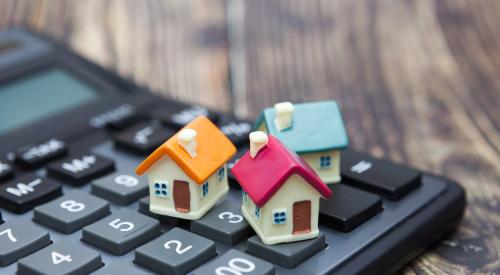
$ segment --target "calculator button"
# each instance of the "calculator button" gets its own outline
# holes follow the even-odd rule
[[[0,266],[6,266],[25,256],[30,254],[48,245],[51,243],[49,233],[33,225],[32,223],[18,220],[13,220],[0,225]]]
[[[234,245],[254,234],[253,230],[241,214],[240,205],[227,201],[215,207],[206,214],[201,219],[191,221],[191,231],[198,234],[226,245]]]
[[[95,195],[121,205],[127,205],[138,200],[143,197],[148,195],[149,191],[147,181],[145,177],[139,177],[126,173],[119,172],[97,179],[92,182],[92,186],[91,193]]]
[[[8,180],[13,178],[14,174],[13,170],[10,164],[3,162],[0,161],[0,183],[1,183]]]
[[[21,275],[26,274],[87,274],[99,268],[103,265],[100,254],[93,250],[84,246],[79,243],[68,240],[61,240],[31,255],[20,260],[18,264],[17,274]]]
[[[15,154],[15,160],[20,164],[26,167],[33,168],[37,167],[49,161],[53,160],[62,156],[67,153],[67,149],[66,144],[62,141],[58,139],[52,138],[52,139],[36,144],[31,145],[23,147],[17,150]]]
[[[220,129],[231,141],[231,142],[237,146],[248,144],[249,140],[249,134],[252,130],[252,122],[244,121],[233,118],[228,117],[224,117],[218,125]]]
[[[36,206],[51,200],[61,195],[62,195],[62,189],[60,184],[48,178],[39,177],[34,174],[27,174],[19,178],[12,180],[4,184],[0,185],[0,206],[17,213],[22,213],[27,211]]]
[[[72,184],[79,185],[85,184],[98,177],[103,176],[113,171],[114,171],[114,162],[111,160],[96,154],[89,153],[72,158],[67,158],[63,160],[53,163],[48,166],[48,173],[50,176]]]
[[[332,184],[329,187],[334,195],[329,200],[320,200],[320,221],[324,224],[336,230],[343,232],[349,232],[370,218],[374,216],[382,210],[382,201],[380,197],[376,195],[367,192],[342,184]]]
[[[141,269],[140,269],[135,265],[131,263],[118,260],[107,264],[102,268],[91,274],[94,275],[124,275],[128,274],[139,275],[147,275],[154,274]]]
[[[257,275],[270,275],[275,273],[274,266],[265,261],[249,255],[234,249],[231,249],[223,255],[193,271],[191,274],[195,275],[218,274],[234,274]]]
[[[172,274],[176,275],[184,274],[204,263],[216,256],[216,248],[214,242],[179,228],[174,228],[165,234],[154,240],[138,248],[135,252],[135,258],[134,262],[140,265],[160,273]]]
[[[326,247],[325,237],[324,233],[320,232],[317,238],[295,242],[270,245],[263,244],[258,235],[248,239],[246,252],[267,260],[273,263],[284,267],[291,268],[295,267],[311,257]]]
[[[392,200],[398,200],[419,186],[421,182],[421,174],[414,170],[400,165],[396,165],[384,160],[377,160],[366,155],[357,153],[346,149],[342,154],[341,161],[341,174],[345,183],[373,192],[379,193]]]
[[[158,221],[152,218],[143,215],[128,209],[123,209],[95,223],[83,228],[82,235],[82,241],[83,241],[107,251],[115,255],[122,255],[142,244],[154,238],[160,234],[160,226]]]
[[[180,129],[191,121],[195,118],[199,116],[205,116],[209,118],[213,122],[217,122],[217,115],[206,108],[201,106],[182,107],[178,106],[173,106],[168,109],[164,108],[158,109],[154,111],[155,115],[166,125],[176,129]]]
[[[115,145],[119,148],[121,148],[136,154],[149,154],[155,149],[163,143],[174,134],[173,130],[165,128],[160,125],[148,123],[141,123],[137,125],[125,130],[114,137]]]
[[[90,121],[90,125],[96,128],[100,129],[105,127],[109,129],[116,130],[122,129],[127,126],[139,120],[143,117],[138,111],[136,107],[132,105],[126,103],[117,107],[100,114],[100,115],[93,117]]]
[[[106,216],[110,213],[108,202],[99,198],[93,196],[81,191],[74,191],[57,199],[35,208],[33,219],[36,222],[55,229],[63,233],[69,234],[85,226]]]
[[[150,200],[149,196],[141,199],[140,199],[139,203],[139,207],[138,211],[143,214],[154,218],[156,219],[161,216],[160,215],[150,212]]]

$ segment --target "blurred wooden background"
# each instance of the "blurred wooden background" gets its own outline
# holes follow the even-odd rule
[[[301,101],[327,99],[335,99],[341,103],[353,147],[456,179],[467,189],[469,202],[464,220],[457,231],[402,270],[401,274],[500,274],[500,0],[431,0],[397,1],[374,0],[286,1],[264,0],[192,1],[188,0],[70,1],[0,0],[0,26],[25,25],[58,39],[83,55],[163,94],[183,101],[200,103],[224,111],[233,109],[241,116],[254,117],[260,109],[281,100]]]

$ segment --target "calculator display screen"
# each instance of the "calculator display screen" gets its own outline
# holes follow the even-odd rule
[[[0,86],[0,134],[1,134],[57,113],[96,99],[99,94],[95,88],[85,83],[74,76],[70,73],[60,68],[52,68],[22,77],[6,83]]]

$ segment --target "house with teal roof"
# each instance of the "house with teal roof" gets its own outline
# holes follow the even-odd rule
[[[348,146],[348,138],[339,107],[335,101],[322,101],[297,104],[287,102],[278,103],[273,107],[264,109],[259,116],[255,124],[256,129],[272,135],[278,138],[285,146],[294,151],[304,159],[315,171],[325,183],[336,183],[340,181],[340,152]]]

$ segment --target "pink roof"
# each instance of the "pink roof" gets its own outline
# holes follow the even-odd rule
[[[256,158],[252,158],[247,151],[236,163],[232,169],[232,172],[241,186],[254,202],[257,206],[262,207],[286,181],[292,175],[296,173],[317,190],[323,197],[327,198],[331,196],[331,191],[307,163],[295,153],[289,150],[276,138],[268,134],[268,144],[258,152]]]

